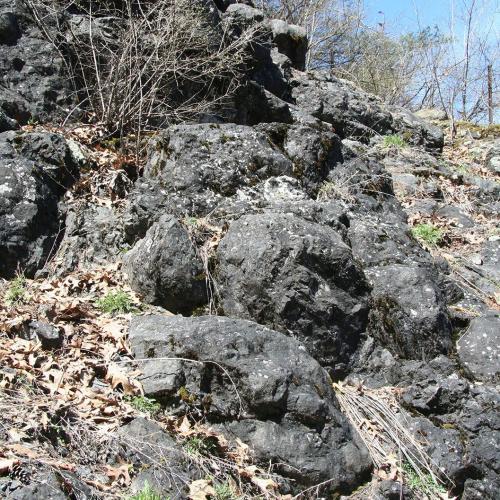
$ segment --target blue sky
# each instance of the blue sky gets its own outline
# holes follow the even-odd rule
[[[419,22],[422,27],[438,25],[444,33],[449,31],[449,23],[453,4],[457,13],[463,0],[365,0],[365,6],[367,11],[369,23],[374,24],[385,21],[387,29],[390,33],[395,34],[418,30]],[[477,29],[488,31],[491,38],[498,39],[500,28],[500,0],[482,0],[477,2],[482,8],[477,17]],[[462,23],[457,16],[456,21],[456,34],[460,33]],[[384,14],[378,14],[379,10]]]
[[[422,25],[425,26],[437,24],[441,26],[447,24],[447,20],[450,9],[450,5],[449,0],[366,0],[366,6],[368,15],[371,22],[385,22],[390,31],[395,32],[415,31],[418,24],[416,5],[418,12],[418,16]],[[384,13],[379,15],[379,11]]]

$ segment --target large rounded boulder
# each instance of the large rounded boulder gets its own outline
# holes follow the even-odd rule
[[[330,227],[306,220],[294,214],[267,211],[261,214],[247,215],[234,222],[220,244],[218,251],[219,266],[217,278],[219,283],[223,310],[229,316],[250,319],[299,338],[315,358],[339,372],[344,370],[367,324],[369,287],[362,271],[354,260],[350,248],[344,243],[340,234]]]
[[[186,229],[176,218],[170,215],[165,215],[147,231],[145,238],[141,239],[124,257],[125,269],[128,274],[131,287],[140,294],[145,302],[160,305],[173,312],[189,313],[195,308],[208,302],[208,296],[204,266]]]
[[[248,321],[213,316],[184,318],[151,315],[133,318],[129,334],[132,350],[140,366],[145,394],[160,399],[166,406],[177,407],[188,399],[190,405],[202,409],[208,421],[231,438],[239,438],[250,446],[258,463],[272,465],[274,470],[286,478],[292,479],[296,491],[326,481],[325,491],[331,493],[348,491],[360,484],[371,466],[366,450],[341,413],[328,375],[299,342],[280,333]]]

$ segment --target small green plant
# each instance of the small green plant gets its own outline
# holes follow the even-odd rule
[[[408,462],[403,462],[403,473],[407,484],[411,490],[434,497],[440,494],[444,494],[447,492],[443,485],[437,482],[435,478],[429,474],[424,475],[422,476],[418,474]]]
[[[401,149],[407,147],[408,145],[404,138],[398,135],[388,135],[383,137],[383,146],[386,148]]]
[[[186,453],[192,456],[209,455],[213,454],[216,450],[216,445],[214,441],[210,439],[193,436],[186,440],[183,445]]]
[[[196,402],[197,398],[195,394],[189,392],[186,388],[186,387],[183,386],[179,388],[178,393],[177,393],[181,400],[185,402],[190,404],[194,404]]]
[[[153,488],[151,488],[147,482],[146,482],[142,490],[138,492],[133,496],[129,497],[129,500],[169,500],[169,497],[162,496],[156,492]]]
[[[413,227],[411,231],[414,237],[426,244],[430,246],[437,246],[442,242],[443,238],[443,230],[436,226],[430,223],[422,223]]]
[[[114,292],[110,292],[106,295],[97,301],[97,306],[102,312],[111,314],[126,313],[134,312],[136,309],[130,296],[124,291],[119,290]]]
[[[128,399],[129,403],[138,411],[145,413],[147,413],[152,416],[158,413],[161,409],[161,405],[156,401],[154,399],[141,396],[133,396]]]
[[[236,496],[235,496],[232,488],[229,482],[225,482],[220,484],[215,485],[214,489],[215,491],[215,500],[236,500]]]
[[[23,274],[18,274],[10,283],[7,290],[5,297],[6,303],[10,306],[26,301],[27,297],[27,280]]]
[[[185,224],[189,226],[197,226],[198,224],[199,219],[195,217],[186,217],[188,218],[184,219]]]
[[[457,172],[461,175],[466,175],[470,172],[469,171],[466,165],[460,164],[461,165],[457,165],[454,167]]]

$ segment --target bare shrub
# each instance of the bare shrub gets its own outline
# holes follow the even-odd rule
[[[112,133],[141,132],[161,128],[173,122],[185,120],[210,111],[234,92],[239,85],[244,68],[248,45],[253,35],[250,29],[237,38],[232,37],[216,13],[210,12],[202,1],[180,0],[124,0],[120,1],[100,0],[23,0],[45,35],[65,58],[70,79],[81,97],[79,104],[87,110],[92,121],[103,124]]]

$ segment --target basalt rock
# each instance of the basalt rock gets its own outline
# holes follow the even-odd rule
[[[145,393],[162,399],[166,405],[175,407],[183,404],[183,400],[200,408],[214,425],[232,439],[238,437],[250,445],[259,463],[275,463],[275,471],[287,478],[295,480],[293,489],[297,490],[329,479],[324,491],[337,492],[347,491],[360,483],[369,468],[366,451],[341,414],[327,374],[298,341],[251,322],[214,316],[193,318],[145,316],[134,318],[130,328],[130,341],[134,355],[139,359],[148,359],[141,363]]]
[[[268,212],[261,214],[243,216],[232,224],[218,247],[218,279],[224,312],[230,316],[250,319],[278,330],[297,336],[307,347],[310,353],[323,363],[341,372],[358,344],[360,336],[367,325],[369,287],[360,268],[353,259],[351,251],[337,232],[328,227],[307,221],[293,214]]]
[[[59,201],[64,192],[78,177],[77,165],[63,136],[47,133],[26,133],[4,132],[0,138],[0,276],[11,278],[19,268],[30,277],[44,265],[53,252],[58,238],[63,232],[64,224],[59,206]]]
[[[366,273],[373,285],[372,299],[373,303],[370,315],[370,331],[383,345],[388,347],[400,356],[410,359],[423,359],[450,352],[452,345],[452,328],[441,292],[425,269],[412,266],[393,265],[370,268]]]
[[[291,81],[292,89],[292,96],[297,105],[312,115],[335,126],[336,132],[343,138],[355,138],[364,142],[368,142],[370,138],[376,135],[400,134],[411,143],[425,146],[430,149],[442,149],[444,142],[444,136],[441,130],[437,127],[400,108],[390,107],[383,104],[380,99],[361,90],[348,81],[332,77],[327,72],[295,73]]]
[[[11,2],[1,1],[0,6],[0,72],[2,79],[0,90],[0,110],[8,119],[0,119],[0,131],[8,122],[10,130],[25,124],[30,120],[42,122],[65,118],[76,105],[76,96],[65,73],[66,67],[61,56],[38,28],[21,2]]]
[[[482,381],[497,381],[500,376],[500,355],[499,351],[500,329],[500,315],[494,311],[490,311],[489,314],[473,319],[457,344],[457,350],[460,361],[466,370],[476,379]]]
[[[124,257],[125,270],[128,274],[131,287],[140,294],[145,302],[159,305],[173,312],[189,313],[195,308],[208,302],[207,278],[202,261],[186,229],[172,215],[164,215],[147,232],[144,238],[138,242]]]

